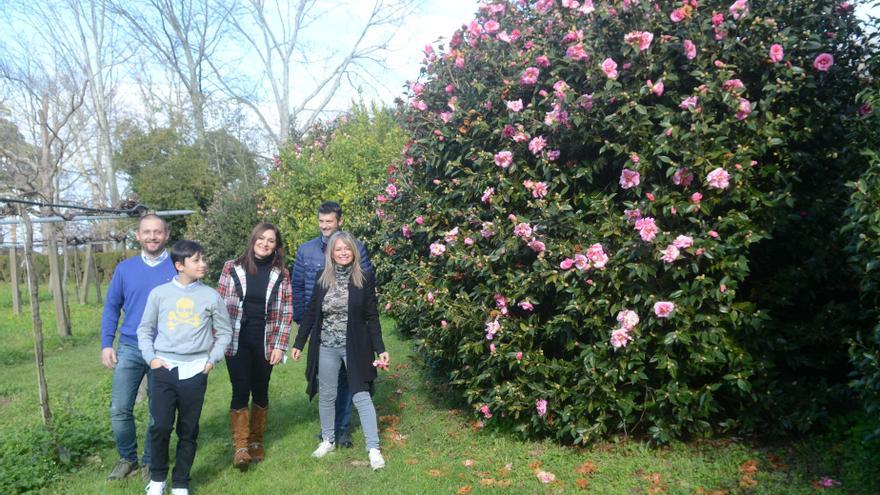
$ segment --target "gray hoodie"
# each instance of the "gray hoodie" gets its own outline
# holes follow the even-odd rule
[[[148,364],[155,358],[157,353],[174,360],[189,361],[206,358],[212,363],[216,363],[223,358],[225,350],[232,338],[232,330],[228,313],[224,302],[217,291],[200,283],[196,283],[184,288],[172,281],[159,286],[150,292],[141,321],[137,329],[138,343],[144,359]]]

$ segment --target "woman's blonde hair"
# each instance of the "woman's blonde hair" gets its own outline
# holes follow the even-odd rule
[[[336,264],[333,258],[332,254],[337,241],[342,241],[353,253],[352,269],[350,277],[355,286],[359,288],[363,287],[364,275],[361,269],[360,262],[361,255],[355,239],[350,233],[342,231],[337,231],[329,238],[325,252],[325,266],[319,281],[322,287],[326,289],[335,284],[335,277],[334,268]]]

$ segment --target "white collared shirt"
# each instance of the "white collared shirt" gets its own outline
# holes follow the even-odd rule
[[[144,263],[151,267],[157,266],[163,262],[169,255],[167,249],[164,249],[163,252],[154,258],[148,257],[146,253],[142,249],[141,253],[141,257]]]

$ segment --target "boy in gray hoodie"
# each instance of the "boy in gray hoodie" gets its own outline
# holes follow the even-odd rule
[[[181,240],[172,245],[170,256],[178,274],[172,281],[157,287],[150,292],[137,333],[139,349],[153,372],[153,388],[150,407],[155,424],[150,431],[152,456],[150,483],[147,487],[147,495],[160,495],[164,493],[168,471],[169,441],[176,422],[178,440],[175,465],[172,475],[172,495],[188,495],[191,468],[195,457],[200,417],[207,385],[207,377],[217,361],[221,360],[232,336],[232,330],[226,306],[217,291],[202,284],[199,280],[204,277],[207,267],[202,246],[193,241]]]

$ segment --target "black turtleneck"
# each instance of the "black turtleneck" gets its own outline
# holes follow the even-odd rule
[[[264,331],[266,314],[265,313],[266,296],[272,265],[272,256],[264,259],[255,258],[256,274],[246,273],[246,291],[244,299],[244,324],[242,330],[246,333],[262,335]]]

